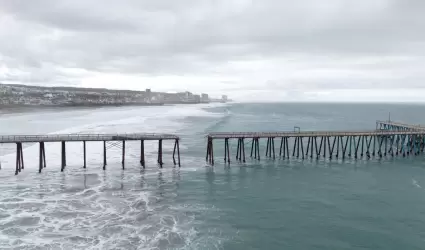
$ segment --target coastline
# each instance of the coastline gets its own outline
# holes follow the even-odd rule
[[[171,106],[188,104],[192,105],[201,104],[207,104],[204,102],[199,103],[195,102],[168,102],[166,103],[135,103],[113,104],[75,104],[53,105],[32,105],[14,104],[10,105],[0,104],[0,115],[24,113],[42,111],[52,111],[65,110],[69,110],[76,109],[74,110],[94,109],[108,107],[145,107],[156,106],[154,107],[163,106]]]

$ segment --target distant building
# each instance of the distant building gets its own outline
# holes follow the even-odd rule
[[[209,95],[207,94],[203,94],[205,93],[201,94],[201,102],[209,102]]]
[[[222,95],[222,101],[226,102],[228,99],[227,95]]]
[[[193,97],[193,101],[196,103],[200,103],[201,101],[201,96],[199,95],[194,95]]]

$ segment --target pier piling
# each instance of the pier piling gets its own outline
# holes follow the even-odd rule
[[[144,169],[145,167],[145,160],[144,145],[144,140],[141,140],[141,150],[140,159],[140,163],[143,167]]]
[[[83,158],[84,163],[83,168],[86,168],[86,141],[83,141],[83,156],[84,160]]]
[[[103,141],[103,170],[107,169],[106,168],[107,162],[107,154],[106,141]]]

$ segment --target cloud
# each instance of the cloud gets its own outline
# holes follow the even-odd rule
[[[153,1],[143,0],[89,0],[85,1],[55,0],[26,1],[22,0],[0,0],[0,81],[18,83],[73,85],[141,89],[148,87],[163,90],[189,90],[219,94],[223,92],[249,101],[256,92],[265,93],[264,98],[270,100],[270,96],[281,96],[296,95],[299,100],[321,97],[320,91],[361,90],[375,89],[375,95],[383,95],[401,87],[414,92],[418,89],[425,89],[425,74],[422,69],[425,62],[425,18],[423,14],[425,3],[419,0],[406,1],[388,0],[360,1],[338,0],[321,1],[311,0],[293,1],[265,0],[261,1],[247,0],[209,0],[205,1],[187,0],[176,1],[160,0]],[[360,92],[352,91],[354,98]],[[115,79],[115,83],[104,79]]]

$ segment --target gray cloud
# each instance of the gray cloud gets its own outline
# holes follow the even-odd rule
[[[1,78],[18,82],[30,73],[35,83],[65,83],[68,76],[62,69],[76,68],[92,72],[116,73],[149,76],[202,76],[238,78],[221,85],[223,90],[288,90],[305,91],[327,89],[410,88],[424,88],[425,75],[422,71],[422,66],[425,62],[425,32],[424,1],[418,0],[405,1],[391,0],[362,1],[330,0],[325,2],[313,0],[293,1],[266,0],[262,1],[244,0],[227,1],[221,0],[197,1],[193,0],[169,1],[126,0],[122,1],[104,0],[73,1],[67,0],[11,1],[0,0],[0,65],[16,73],[3,73]],[[69,84],[75,84],[86,74],[71,74]],[[213,88],[205,86],[206,90]]]

